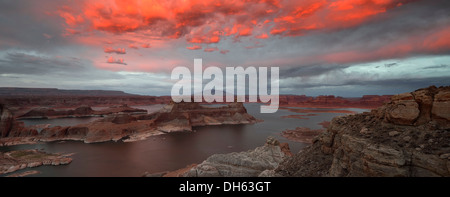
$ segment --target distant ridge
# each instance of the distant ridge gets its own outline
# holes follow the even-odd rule
[[[27,88],[7,87],[0,87],[0,96],[137,96],[139,95],[129,94],[122,91],[99,90],[69,90],[53,88]]]

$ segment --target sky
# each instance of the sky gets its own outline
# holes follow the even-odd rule
[[[120,90],[128,93],[148,95],[169,95],[175,81],[171,79],[172,68],[183,66],[193,69],[194,58],[203,58],[203,68],[210,66],[226,67],[233,66],[280,67],[280,94],[314,95],[334,95],[352,97],[364,95],[396,94],[434,85],[439,86],[450,85],[450,0],[299,0],[295,1],[275,0],[124,0],[0,0],[0,87],[23,87],[98,90]]]

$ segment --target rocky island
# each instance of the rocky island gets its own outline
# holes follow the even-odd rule
[[[34,108],[22,115],[17,116],[20,119],[29,119],[36,118],[41,119],[41,118],[45,119],[66,118],[92,117],[95,116],[103,116],[111,114],[122,113],[132,113],[136,114],[141,113],[147,113],[147,111],[142,109],[138,109],[129,107],[125,104],[121,105],[115,106],[100,110],[94,110],[88,106],[81,106],[74,109],[56,109],[45,107]]]
[[[218,107],[211,107],[203,106],[197,103],[185,103],[171,103],[167,105],[159,111],[151,114],[141,114],[125,113],[131,111],[124,111],[124,107],[120,108],[120,113],[112,113],[99,120],[90,123],[73,126],[63,127],[59,126],[42,128],[39,133],[37,129],[30,127],[25,127],[22,122],[15,119],[10,111],[5,106],[1,105],[0,108],[2,116],[0,126],[2,133],[0,140],[0,144],[4,146],[19,144],[65,140],[69,140],[82,141],[86,143],[90,143],[110,141],[123,141],[127,142],[141,140],[145,139],[150,136],[173,132],[191,132],[195,126],[217,125],[230,124],[250,124],[258,121],[248,113],[242,103],[231,103],[227,105]],[[111,110],[106,111],[111,112]]]
[[[44,165],[50,165],[54,166],[61,165],[66,165],[72,162],[72,160],[69,156],[71,155],[52,154],[36,150],[16,150],[18,151],[3,152],[5,153],[0,152],[0,175],[9,173],[17,171],[22,169],[36,167]],[[17,176],[21,176],[38,173],[36,171],[33,171],[20,174]]]

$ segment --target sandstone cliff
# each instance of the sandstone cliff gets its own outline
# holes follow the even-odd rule
[[[242,103],[233,103],[225,106],[212,108],[202,106],[196,103],[171,103],[158,112],[150,114],[138,115],[134,115],[135,110],[123,110],[129,108],[125,107],[112,108],[105,110],[108,112],[121,112],[111,114],[99,120],[90,123],[67,127],[62,127],[58,126],[52,127],[45,127],[38,133],[36,129],[24,127],[22,122],[15,120],[7,109],[3,107],[1,108],[3,116],[0,122],[2,137],[0,140],[0,145],[6,146],[11,145],[33,143],[40,141],[74,140],[89,143],[111,141],[123,141],[127,142],[141,140],[148,138],[149,136],[172,132],[192,131],[194,126],[233,124],[242,124],[257,123],[256,119],[248,113]],[[86,111],[77,109],[76,111]]]
[[[342,108],[347,107],[370,108],[375,108],[380,106],[387,102],[389,102],[391,95],[365,95],[360,98],[349,98],[337,97],[332,95],[324,96],[311,97],[303,95],[280,95],[279,100],[281,106],[288,106],[311,107],[325,107]]]
[[[97,116],[101,116],[118,113],[147,113],[147,111],[142,109],[138,109],[130,107],[125,104],[124,105],[112,106],[108,108],[100,110],[94,110],[90,107],[85,105],[72,109],[55,109],[51,108],[43,107],[34,108],[24,114],[19,116],[18,118],[63,118],[82,117]]]
[[[172,103],[163,108],[156,116],[155,121],[158,130],[164,132],[192,131],[192,127],[198,126],[215,125],[244,124],[256,123],[257,121],[254,117],[247,113],[246,109],[243,105],[243,103],[231,103],[227,105],[219,107],[206,107],[196,103],[186,103],[182,102],[180,103]]]
[[[9,137],[18,137],[33,136],[38,135],[38,133],[36,129],[30,128],[25,128],[23,122],[17,121],[14,118],[12,114],[4,105],[0,104],[0,138]]]
[[[407,176],[450,176],[450,87],[443,87],[437,88],[433,86],[428,88],[418,90],[414,92],[401,94],[393,96],[390,102],[379,108],[370,112],[334,118],[327,131],[317,137],[313,144],[281,163],[279,167],[273,171],[273,176]]]

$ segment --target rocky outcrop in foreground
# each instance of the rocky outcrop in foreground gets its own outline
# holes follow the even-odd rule
[[[70,155],[54,154],[46,153],[41,151],[35,150],[19,150],[17,151],[6,152],[4,153],[0,152],[0,175],[13,172],[22,169],[36,167],[44,165],[51,165],[55,166],[60,165],[66,165],[71,163],[72,159],[68,157]]]
[[[318,136],[321,133],[325,131],[322,129],[313,129],[302,127],[298,127],[293,130],[291,130],[289,129],[282,132],[281,135],[289,140],[297,142],[299,142],[311,144],[314,138]]]
[[[286,157],[278,146],[270,140],[264,146],[248,152],[213,155],[197,166],[190,169],[184,176],[239,176],[300,177],[316,177],[329,176],[336,177],[359,176],[367,177],[378,176],[398,177],[427,176],[450,176],[450,87],[443,87],[437,88],[433,86],[410,93],[395,95],[390,102],[375,110],[363,113],[334,118],[326,130],[312,140],[312,144],[291,157]],[[301,138],[304,133],[309,134],[313,132],[300,128],[296,128],[301,132],[293,131],[285,132],[282,134],[292,138]]]
[[[90,143],[110,141],[123,141],[128,142],[146,139],[150,136],[173,132],[190,132],[194,126],[236,124],[249,124],[258,122],[255,118],[248,113],[242,103],[232,103],[228,105],[220,107],[206,107],[202,106],[197,103],[171,103],[158,112],[150,114],[132,115],[121,110],[122,113],[109,115],[102,119],[90,123],[67,127],[62,127],[58,126],[52,127],[45,127],[38,133],[36,129],[28,128],[23,127],[23,124],[13,128],[6,134],[7,138],[0,138],[0,145],[6,146],[18,144],[34,143],[38,141],[49,142],[49,141],[70,140],[82,141],[86,143]],[[0,126],[8,128],[12,125],[21,123],[10,118],[11,112],[5,119],[1,119],[2,123]]]
[[[393,96],[391,102],[379,108],[370,112],[334,118],[328,130],[315,139],[313,144],[281,163],[279,167],[273,171],[273,176],[391,176],[401,176],[405,177],[416,176],[450,176],[450,87],[443,87],[437,88],[433,86],[428,88],[418,90],[414,92]]]
[[[183,175],[187,177],[244,177],[263,176],[267,176],[266,171],[272,170],[278,167],[279,163],[283,161],[286,157],[290,156],[289,146],[286,144],[281,144],[273,138],[269,137],[264,146],[245,152],[225,154],[218,154],[210,156],[209,158],[200,164],[192,168]]]

